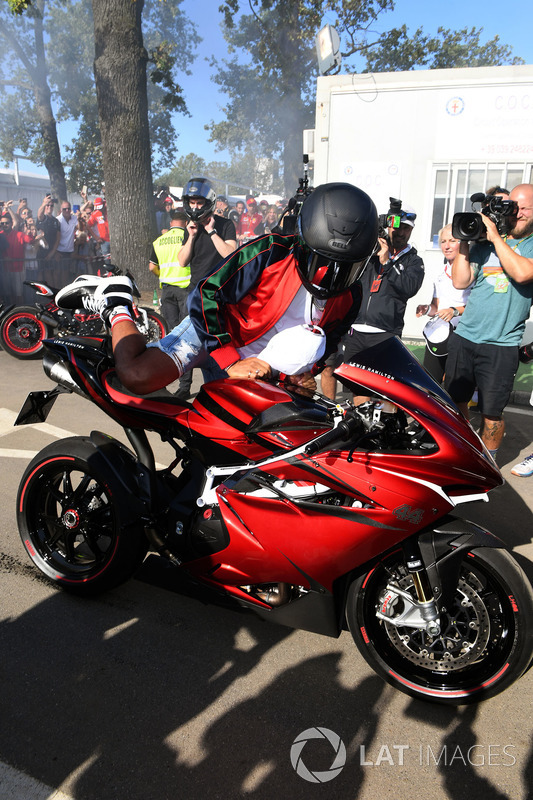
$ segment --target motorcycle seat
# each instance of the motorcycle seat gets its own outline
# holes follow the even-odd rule
[[[178,398],[165,388],[156,391],[145,395],[138,395],[128,389],[121,383],[115,370],[112,369],[103,375],[103,382],[112,400],[126,406],[131,407],[138,411],[142,410],[154,412],[167,416],[175,416],[181,409],[191,407],[185,400]]]

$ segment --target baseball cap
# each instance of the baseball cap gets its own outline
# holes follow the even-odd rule
[[[423,334],[426,340],[426,345],[431,353],[440,357],[448,355],[448,342],[450,334],[453,332],[453,326],[449,323],[436,316],[428,321],[424,327]]]
[[[296,375],[309,371],[314,364],[322,357],[325,351],[326,339],[324,331],[318,326],[307,324],[303,324],[286,329],[273,336],[258,357],[270,364],[272,368],[287,375]]]
[[[104,206],[104,202],[102,198],[100,197],[96,197],[94,201],[94,208],[95,210],[99,210],[103,208]]]
[[[401,223],[408,225],[411,227],[415,226],[416,213],[412,207],[406,204],[402,204],[402,207],[399,214]]]

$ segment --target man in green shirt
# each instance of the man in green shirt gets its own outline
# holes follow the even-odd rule
[[[462,240],[459,252],[452,265],[452,278],[455,288],[464,289],[474,281],[470,297],[450,343],[446,369],[445,387],[467,418],[468,402],[477,385],[479,396],[478,406],[482,414],[481,438],[494,457],[504,434],[503,410],[508,403],[518,365],[518,351],[533,299],[533,185],[521,184],[511,191],[509,199],[517,204],[516,214],[511,220],[509,235],[501,237],[493,220],[486,216],[482,216],[486,231],[486,239],[470,245]]]

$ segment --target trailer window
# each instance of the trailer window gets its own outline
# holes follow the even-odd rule
[[[470,196],[474,193],[485,191],[492,186],[502,186],[510,189],[523,182],[533,182],[533,165],[512,163],[482,163],[465,162],[433,165],[433,205],[431,219],[430,239],[434,247],[438,247],[438,232],[445,225],[452,221],[453,215],[458,212],[471,210]]]

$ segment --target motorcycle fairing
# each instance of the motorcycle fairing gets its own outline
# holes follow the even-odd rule
[[[331,428],[331,422],[327,418],[327,409],[319,407],[305,398],[289,393],[284,387],[260,381],[225,379],[204,384],[193,404],[195,414],[188,417],[191,431],[219,442],[231,442],[231,449],[252,461],[259,461],[280,450],[287,450],[300,446]]]
[[[368,385],[369,379],[373,373],[376,377],[383,377],[387,381],[402,383],[415,388],[424,394],[432,394],[452,409],[459,411],[450,397],[442,387],[437,384],[416,358],[397,336],[385,340],[355,355],[352,361],[341,365],[335,371],[336,376],[343,382],[354,380],[352,371],[346,367],[353,367],[364,370],[364,386]]]

